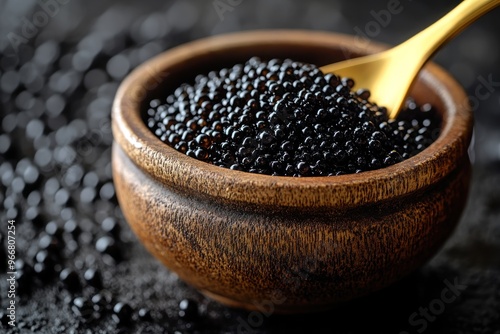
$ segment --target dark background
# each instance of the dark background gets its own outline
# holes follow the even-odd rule
[[[500,66],[500,11],[490,12],[441,49],[434,59],[456,77],[470,96],[476,121],[474,139],[470,151],[474,171],[468,205],[456,230],[441,251],[420,270],[390,288],[326,313],[298,316],[255,314],[226,308],[205,298],[179,280],[146,252],[130,231],[117,205],[112,186],[109,161],[112,138],[109,126],[110,106],[118,84],[131,69],[159,52],[188,41],[225,32],[269,28],[295,28],[332,31],[355,35],[362,30],[375,40],[391,44],[399,43],[426,27],[460,2],[400,0],[403,10],[377,31],[367,31],[367,25],[376,21],[374,14],[386,9],[390,1],[292,1],[288,0],[198,1],[193,0],[165,1],[41,1],[54,4],[53,14],[29,39],[23,31],[43,9],[37,1],[0,0],[0,175],[0,234],[5,236],[7,219],[16,219],[17,245],[18,270],[17,329],[10,329],[2,312],[8,303],[5,264],[1,265],[0,332],[75,333],[175,333],[234,333],[238,332],[279,333],[295,332],[356,333],[500,333]],[[409,322],[410,316],[434,305],[447,285],[455,282],[464,287],[455,300],[419,324]],[[112,307],[118,302],[128,303],[132,309],[129,322],[114,321]],[[87,307],[97,310],[86,317],[73,301],[79,297],[88,300]],[[89,267],[102,275],[102,284],[89,282],[84,276]],[[65,268],[76,273],[76,283],[60,277]],[[93,306],[92,298],[98,293],[109,301]],[[25,38],[15,49],[12,45],[13,34]],[[230,9],[219,15],[215,5],[229,4]],[[151,317],[139,317],[140,309],[149,310]],[[182,300],[188,300],[191,306],[183,312]],[[3,240],[0,256],[4,257],[7,241]],[[494,82],[488,90],[484,90],[484,82]]]

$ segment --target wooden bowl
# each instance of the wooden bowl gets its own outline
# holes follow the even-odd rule
[[[162,143],[145,125],[141,112],[151,97],[164,96],[181,83],[191,81],[197,74],[243,62],[254,55],[264,58],[288,58],[313,63],[319,66],[342,59],[375,52],[384,48],[379,45],[359,45],[354,37],[329,33],[306,31],[253,31],[213,37],[186,44],[163,53],[139,67],[124,80],[116,96],[112,117],[114,139],[113,152],[113,173],[119,203],[130,226],[149,251],[182,279],[206,295],[226,305],[256,310],[266,305],[276,312],[304,312],[321,310],[386,287],[418,268],[433,256],[454,229],[466,202],[470,177],[470,164],[467,152],[471,137],[472,117],[464,90],[444,71],[433,63],[426,66],[411,95],[420,103],[430,102],[437,108],[443,121],[441,134],[433,144],[418,155],[395,165],[378,170],[343,176],[294,178],[259,175],[217,167],[191,158]]]

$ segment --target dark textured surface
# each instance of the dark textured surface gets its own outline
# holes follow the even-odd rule
[[[366,333],[500,333],[500,327],[500,158],[500,91],[498,10],[473,25],[438,54],[436,60],[455,75],[470,94],[476,118],[475,146],[471,153],[475,161],[472,188],[468,206],[457,229],[440,253],[419,271],[389,289],[326,313],[301,316],[275,316],[269,306],[260,313],[249,313],[225,308],[204,298],[180,281],[147,253],[132,234],[116,205],[110,181],[110,143],[109,118],[110,104],[118,83],[129,69],[162,50],[193,39],[221,32],[260,28],[302,28],[328,30],[354,34],[375,19],[372,12],[387,8],[388,1],[355,2],[339,1],[244,1],[219,16],[213,5],[230,1],[211,2],[195,1],[139,2],[69,1],[15,53],[6,36],[10,31],[22,35],[23,15],[29,22],[40,9],[38,5],[24,12],[17,9],[29,6],[30,1],[0,1],[0,94],[2,125],[0,141],[1,157],[1,233],[5,238],[7,218],[16,215],[17,237],[17,257],[32,266],[43,263],[50,269],[30,276],[26,266],[17,286],[17,329],[10,330],[2,314],[0,332],[45,333],[154,333],[197,332],[230,333],[243,332],[281,333],[285,332]],[[375,39],[391,43],[400,42],[436,19],[458,2],[436,4],[430,1],[401,1],[404,10],[372,35]],[[1,314],[8,302],[5,266],[2,261],[0,278]],[[71,57],[78,49],[97,50],[90,75],[85,54]],[[85,281],[85,272],[90,268],[98,269],[102,276],[102,288],[92,280]],[[79,284],[59,277],[66,267],[77,272]],[[74,297],[86,297],[97,311],[87,320],[85,303]],[[50,57],[51,44],[64,40],[58,56]],[[90,33],[106,40],[104,44],[83,42]],[[120,301],[132,307],[131,321],[126,321],[127,308],[115,307]],[[454,283],[457,287],[456,295],[442,292]],[[49,261],[39,251],[46,248],[54,259]],[[106,302],[91,301],[99,291]],[[33,57],[33,48],[52,40],[42,48]],[[435,311],[424,321],[425,307]],[[41,202],[29,194],[40,190]],[[22,66],[34,58],[36,66]],[[7,243],[3,239],[2,258]]]

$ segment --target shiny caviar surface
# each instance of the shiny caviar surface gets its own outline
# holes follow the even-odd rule
[[[323,74],[316,66],[287,59],[283,60],[275,59],[267,61],[254,57],[244,63],[196,77],[193,84],[183,84],[165,98],[151,100],[146,113],[146,124],[159,139],[188,156],[219,166],[242,171],[279,176],[330,176],[362,172],[381,168],[395,164],[420,152],[432,143],[439,134],[440,122],[433,108],[428,103],[418,107],[412,100],[408,100],[405,108],[395,120],[388,118],[386,109],[370,101],[370,91],[362,89],[353,92],[354,80],[349,78],[341,78],[333,74]]]

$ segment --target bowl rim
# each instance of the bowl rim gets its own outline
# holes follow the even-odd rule
[[[430,61],[420,73],[420,79],[438,95],[446,109],[443,115],[445,123],[440,135],[428,148],[416,155],[397,164],[376,170],[338,176],[312,177],[293,177],[264,175],[232,170],[216,166],[191,158],[160,141],[147,127],[141,116],[141,105],[149,90],[154,90],[166,72],[168,80],[168,68],[198,57],[205,57],[235,48],[250,48],[256,45],[274,45],[279,44],[304,47],[321,44],[362,53],[374,53],[387,47],[374,41],[367,44],[353,43],[354,36],[330,32],[302,30],[255,30],[218,35],[200,39],[169,49],[139,66],[126,77],[120,85],[113,103],[112,118],[112,129],[115,142],[138,167],[166,186],[189,190],[217,201],[283,207],[302,207],[306,205],[312,208],[330,207],[347,208],[407,195],[436,183],[452,172],[466,155],[472,132],[472,115],[464,89],[442,68]]]

